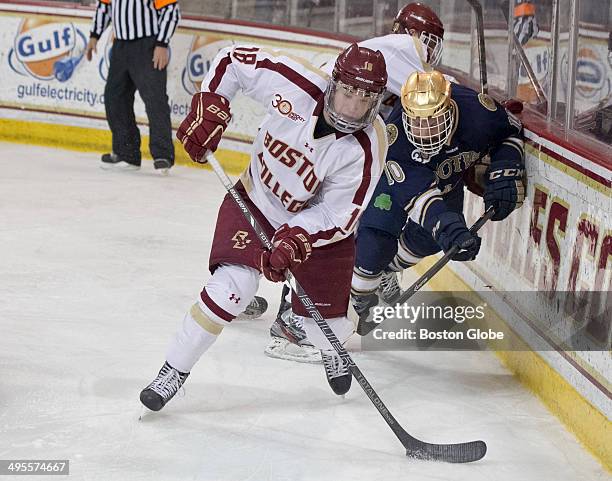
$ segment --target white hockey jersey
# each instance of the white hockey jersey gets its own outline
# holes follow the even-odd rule
[[[318,117],[322,113],[328,76],[316,67],[278,51],[250,46],[239,46],[222,49],[212,63],[209,71],[202,83],[202,91],[215,92],[231,100],[238,90],[266,106],[266,115],[254,140],[250,163],[241,178],[249,197],[275,228],[285,223],[291,226],[302,226],[312,237],[314,247],[335,242],[348,236],[354,231],[359,217],[367,205],[382,171],[387,149],[387,142],[384,123],[378,116],[373,125],[352,134],[335,133],[316,139],[312,136]]]
[[[392,109],[393,105],[400,94],[401,86],[414,71],[424,72],[426,68],[426,64],[419,53],[419,49],[423,48],[421,42],[410,35],[404,34],[389,34],[387,35],[373,38],[358,42],[359,46],[366,47],[375,51],[378,50],[384,55],[388,78],[387,85],[387,89],[381,105],[380,112],[384,119]],[[321,68],[330,76],[335,63],[335,58],[327,63]]]
[[[385,60],[388,78],[386,91],[380,109],[380,113],[385,119],[391,111],[395,102],[400,95],[401,88],[410,75],[416,71],[421,72],[431,68],[425,61],[425,46],[416,38],[407,34],[389,34],[387,35],[368,39],[358,42],[359,46],[381,51]],[[322,66],[322,70],[331,75],[335,62],[335,58]],[[453,77],[445,75],[451,82],[457,82]]]

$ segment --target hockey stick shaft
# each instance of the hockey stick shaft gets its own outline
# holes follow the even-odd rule
[[[459,246],[454,246],[447,252],[429,269],[409,288],[398,297],[396,304],[403,304],[418,291],[438,273],[451,259],[459,250]],[[486,222],[491,218],[494,213],[494,210],[491,206],[469,229],[471,233],[475,233],[479,231]]]
[[[295,277],[287,270],[287,278],[310,316],[316,323],[332,346],[347,366],[349,370],[406,450],[406,454],[415,458],[437,460],[449,462],[470,462],[482,458],[486,452],[486,445],[481,441],[449,445],[427,443],[414,438],[405,431],[390,412],[353,360],[310,298],[305,292]],[[257,236],[265,247],[271,250],[273,245],[257,221],[240,195],[233,186],[232,182],[213,154],[208,154],[208,161],[216,174],[227,191],[232,197]]]
[[[334,349],[348,366],[354,376],[394,432],[398,423],[380,399],[336,336],[312,301],[292,274],[287,271],[287,280],[294,288],[300,300],[310,315],[315,321]],[[241,210],[243,214],[262,243],[267,249],[272,250],[273,245],[257,221],[251,213],[248,207],[217,160],[213,155],[209,155],[207,159],[224,186]]]
[[[481,87],[481,91],[484,95],[488,93],[488,83],[486,63],[486,53],[484,31],[483,11],[480,1],[476,0],[467,0],[475,13],[477,26],[477,34],[479,58],[479,64]]]

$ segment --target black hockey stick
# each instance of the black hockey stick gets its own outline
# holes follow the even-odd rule
[[[446,253],[429,269],[409,288],[401,293],[395,303],[398,304],[402,304],[405,302],[425,285],[436,274],[444,267],[459,250],[459,246],[454,246]],[[469,229],[471,233],[475,233],[491,218],[494,213],[494,210],[491,206]]]
[[[390,412],[345,349],[311,300],[291,273],[287,272],[287,279],[291,284],[303,305],[346,365],[356,380],[405,448],[407,456],[418,459],[441,461],[453,463],[464,463],[480,460],[486,453],[486,444],[482,441],[476,441],[454,444],[434,444],[425,442],[413,437],[404,430]],[[250,212],[246,204],[219,163],[211,153],[208,160],[216,174],[227,191],[233,198],[261,242],[266,248],[271,250],[273,246],[264,231]]]
[[[476,0],[467,0],[467,1],[475,12],[477,26],[477,34],[479,57],[479,65],[481,88],[481,94],[488,94],[488,81],[486,63],[486,54],[484,30],[483,10],[480,1]]]

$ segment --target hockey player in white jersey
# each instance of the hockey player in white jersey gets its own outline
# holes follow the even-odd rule
[[[236,47],[223,49],[216,57],[202,83],[202,91],[193,96],[190,112],[179,128],[177,136],[194,162],[206,163],[206,152],[215,150],[231,118],[230,103],[238,90],[263,104],[267,114],[254,141],[250,162],[235,187],[242,195],[254,216],[276,246],[272,251],[266,251],[228,193],[220,207],[209,261],[210,277],[197,300],[186,314],[166,352],[166,359],[158,375],[140,394],[141,402],[150,410],[159,411],[177,392],[198,360],[236,316],[244,310],[256,293],[261,274],[271,281],[284,281],[289,268],[342,343],[354,333],[354,325],[347,317],[355,245],[353,235],[360,214],[366,207],[383,169],[387,146],[384,124],[377,115],[387,79],[383,54],[353,44],[338,57],[331,78],[314,66],[299,62],[279,52],[256,47]],[[297,301],[292,311],[301,317],[308,340],[322,351],[326,376],[331,387],[339,395],[349,390],[351,378],[348,369],[301,304]]]
[[[388,77],[387,88],[382,103],[380,112],[384,119],[391,111],[400,94],[401,87],[414,71],[423,72],[440,63],[443,49],[444,27],[436,13],[424,4],[411,2],[398,11],[393,23],[391,34],[361,41],[358,45],[379,51],[384,55]],[[289,306],[290,289],[284,285],[278,315],[270,330],[271,338],[270,342],[264,350],[265,354],[271,357],[302,362],[321,362],[320,351],[309,344],[300,323],[300,318],[292,316]],[[385,272],[380,284],[379,295],[383,302],[393,299],[400,289],[396,272]],[[258,304],[267,306],[263,299],[257,299],[248,309],[252,317],[257,317]],[[331,61],[321,69],[330,73],[335,62]],[[453,77],[446,77],[453,82]]]
[[[443,49],[444,28],[441,21],[434,11],[425,5],[417,2],[408,4],[400,9],[393,22],[391,34],[364,40],[358,43],[358,45],[382,52],[387,66],[388,81],[380,112],[384,119],[390,113],[396,101],[399,97],[402,85],[410,75],[416,71],[423,72],[434,66],[438,65],[441,60]],[[333,66],[333,61],[321,67],[326,71],[330,72]]]

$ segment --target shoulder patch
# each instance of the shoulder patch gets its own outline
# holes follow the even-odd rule
[[[393,124],[389,124],[387,126],[386,125],[388,145],[390,146],[397,140],[399,132],[397,126]]]
[[[487,94],[479,93],[478,95],[478,99],[482,106],[486,108],[488,110],[494,112],[497,110],[497,106],[492,98],[488,95]]]

